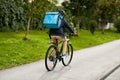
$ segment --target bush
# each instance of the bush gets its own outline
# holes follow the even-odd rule
[[[119,17],[115,19],[114,23],[114,27],[118,29],[117,30],[120,34],[120,15]]]
[[[9,27],[3,26],[1,27],[0,28],[0,32],[10,32],[10,31]]]
[[[95,31],[97,26],[97,22],[95,20],[91,20],[89,23],[89,27],[91,34],[94,34]]]

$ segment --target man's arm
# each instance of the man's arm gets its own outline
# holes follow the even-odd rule
[[[65,28],[66,28],[72,33],[74,33],[73,29],[69,26],[67,22],[63,19],[64,24]]]

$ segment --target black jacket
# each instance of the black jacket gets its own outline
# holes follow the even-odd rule
[[[50,29],[50,34],[48,35],[53,36],[58,36],[65,37],[65,32],[64,29],[65,31],[64,27],[65,28],[71,32],[71,33],[75,33],[74,32],[71,28],[71,26],[70,28],[68,24],[63,18],[60,28],[54,29]]]

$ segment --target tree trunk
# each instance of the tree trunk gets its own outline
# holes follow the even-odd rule
[[[30,27],[31,17],[29,17],[27,26],[25,30],[25,35],[24,40],[28,40],[29,27]]]
[[[34,7],[36,4],[37,0],[32,0],[31,7],[30,5],[30,10],[28,15],[29,17],[28,16],[28,21],[25,31],[25,35],[24,40],[28,40],[28,36],[30,24],[32,17],[33,17]]]
[[[80,20],[78,18],[77,23],[76,27],[77,25],[77,34],[79,32]]]
[[[100,33],[104,34],[105,32],[106,23],[103,23],[102,26],[102,32]]]

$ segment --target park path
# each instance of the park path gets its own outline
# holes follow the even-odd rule
[[[48,72],[45,68],[44,64],[44,60],[42,60],[32,63],[16,67],[10,69],[2,70],[0,72],[0,80],[120,80],[120,40],[115,40],[117,41],[114,41],[100,45],[93,47],[88,48],[80,50],[74,52],[74,56],[72,61],[70,65],[66,67],[63,66],[61,62],[58,62],[58,63],[54,71]]]

